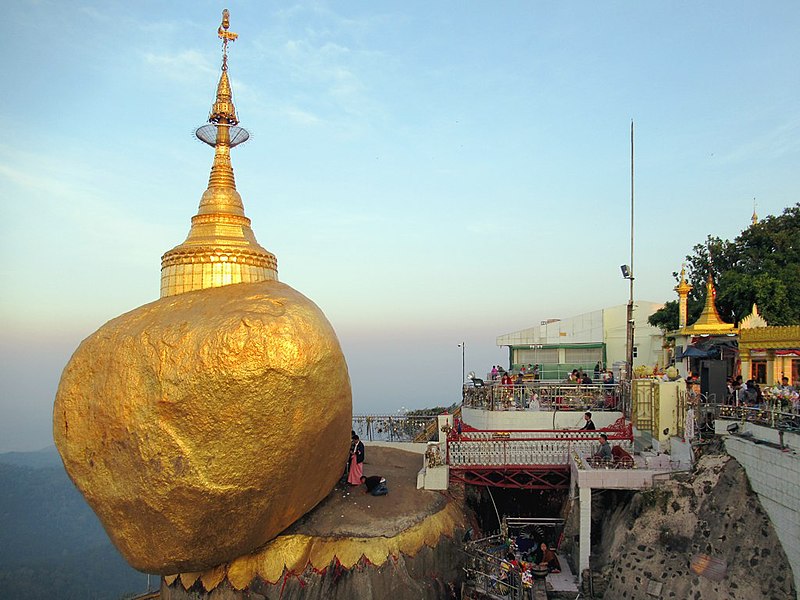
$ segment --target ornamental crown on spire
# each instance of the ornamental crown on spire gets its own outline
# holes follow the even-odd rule
[[[251,228],[250,219],[246,217],[241,197],[237,190],[230,155],[231,149],[249,139],[249,133],[238,125],[227,68],[227,45],[239,35],[229,31],[229,14],[226,8],[217,34],[223,42],[223,57],[216,97],[207,123],[196,130],[197,138],[216,149],[207,188],[201,199],[197,214],[193,217],[189,233],[185,241],[162,255],[161,290],[162,297],[203,289],[233,284],[277,280],[277,261],[274,255],[259,245]]]
[[[238,120],[236,116],[235,109],[232,99],[232,93],[227,73],[227,47],[229,42],[233,42],[238,38],[238,34],[233,32],[228,32],[230,26],[229,19],[229,13],[226,8],[222,14],[222,22],[218,30],[218,37],[223,40],[223,56],[221,70],[222,71],[218,85],[216,100],[212,107],[208,121],[215,124],[222,123],[234,126],[238,124]]]

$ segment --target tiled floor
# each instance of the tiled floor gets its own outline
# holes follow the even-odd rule
[[[549,590],[561,592],[578,592],[578,584],[577,579],[572,573],[569,565],[565,557],[559,556],[559,560],[561,567],[561,573],[550,573],[546,578]]]

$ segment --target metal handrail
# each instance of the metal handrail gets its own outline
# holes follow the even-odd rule
[[[421,415],[385,414],[352,415],[352,429],[365,439],[373,442],[377,437],[389,441],[413,441],[419,433],[425,429],[431,421],[436,421],[436,416]]]
[[[622,383],[604,384],[600,382],[589,384],[560,382],[556,381],[532,381],[519,384],[502,384],[496,381],[480,383],[474,380],[462,387],[462,402],[466,407],[490,410],[522,410],[534,407],[539,410],[589,409],[600,411],[607,410],[624,410],[626,403],[626,388]]]
[[[724,417],[732,418],[738,421],[752,423],[775,429],[786,430],[800,430],[800,414],[793,412],[788,412],[781,409],[770,407],[735,406],[726,404],[707,403],[700,406],[713,411],[715,418]]]

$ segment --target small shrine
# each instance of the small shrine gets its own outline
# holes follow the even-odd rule
[[[739,348],[741,364],[741,372],[744,379],[753,379],[757,382],[769,385],[776,385],[781,383],[783,377],[788,378],[790,385],[796,386],[800,385],[800,325],[780,326],[768,326],[762,317],[757,314],[757,309],[754,304],[754,313],[761,321],[750,321],[755,325],[746,327],[744,319],[740,327],[739,336]]]
[[[694,288],[686,281],[685,268],[681,268],[681,280],[675,289],[679,296],[679,328],[669,335],[675,338],[675,366],[682,377],[690,376],[693,370],[692,359],[722,359],[728,363],[728,374],[732,373],[735,369],[737,354],[736,336],[740,330],[734,324],[723,321],[718,312],[715,303],[716,290],[710,273],[706,283],[706,299],[702,313],[694,323],[688,326],[688,294]]]

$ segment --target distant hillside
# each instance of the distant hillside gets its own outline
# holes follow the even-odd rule
[[[0,463],[24,467],[30,467],[36,469],[48,467],[62,467],[62,462],[54,445],[37,451],[27,452],[14,452],[0,453]]]
[[[0,454],[0,597],[9,600],[114,600],[146,590],[147,576],[130,568],[110,542],[100,523],[67,476],[55,448],[51,447],[37,452],[13,452]]]

